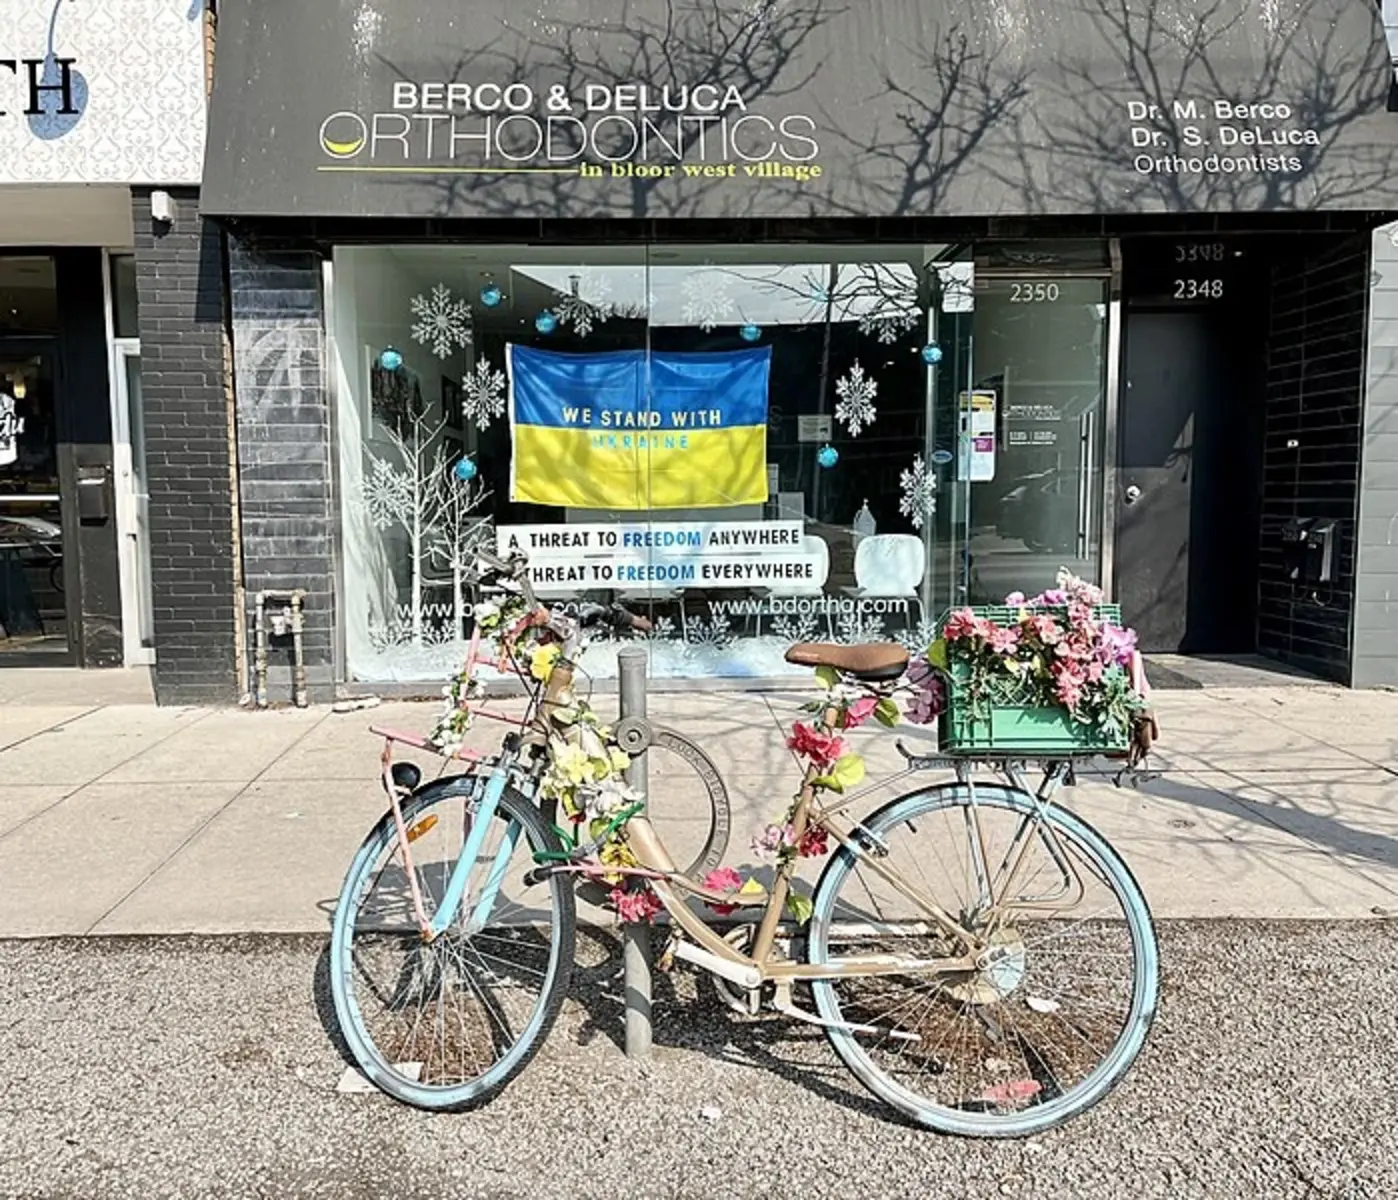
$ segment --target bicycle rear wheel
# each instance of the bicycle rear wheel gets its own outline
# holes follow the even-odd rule
[[[371,831],[350,866],[335,912],[330,953],[331,987],[337,1020],[355,1060],[369,1080],[400,1101],[427,1110],[453,1110],[481,1104],[497,1093],[529,1062],[551,1029],[567,990],[575,946],[575,903],[570,881],[558,874],[532,886],[525,883],[534,852],[559,850],[558,839],[533,805],[509,788],[504,793],[470,870],[466,896],[449,928],[429,944],[421,936],[395,822],[389,813]],[[403,816],[419,890],[429,919],[435,914],[474,818],[476,779],[467,776],[433,782],[403,803]],[[495,886],[499,892],[487,911],[479,900]]]
[[[956,943],[878,870],[893,871],[903,884],[985,938],[999,957],[981,970],[952,975],[920,972],[823,980],[812,984],[817,1011],[827,1021],[871,1026],[876,1032],[826,1028],[834,1050],[872,1092],[919,1123],[942,1132],[981,1137],[1027,1136],[1059,1124],[1098,1102],[1125,1073],[1141,1048],[1153,1016],[1158,992],[1158,948],[1145,899],[1126,866],[1100,835],[1063,808],[1042,807],[1025,792],[997,785],[950,784],[913,793],[892,802],[865,821],[864,849],[858,857],[844,846],[827,864],[815,891],[807,948],[809,962],[824,965],[854,956],[885,953],[919,959],[960,956]]]

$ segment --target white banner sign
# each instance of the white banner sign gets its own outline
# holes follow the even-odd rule
[[[531,580],[536,586],[621,589],[741,589],[820,585],[821,558],[804,552],[804,529],[801,521],[661,522],[617,524],[575,524],[506,526],[497,528],[497,552],[503,556],[520,550],[529,556]]]

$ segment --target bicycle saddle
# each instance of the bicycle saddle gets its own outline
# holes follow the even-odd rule
[[[905,648],[895,643],[874,643],[849,646],[824,643],[804,643],[791,646],[784,657],[791,664],[815,668],[828,667],[843,674],[868,682],[884,682],[897,679],[907,667],[910,655]]]

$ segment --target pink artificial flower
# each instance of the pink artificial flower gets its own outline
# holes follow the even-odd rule
[[[1061,661],[1056,663],[1053,671],[1055,696],[1071,712],[1076,712],[1080,704],[1085,678],[1078,664],[1068,661]]]
[[[1137,645],[1137,636],[1134,630],[1121,627],[1106,621],[1101,627],[1102,649],[1109,663],[1114,663],[1129,667]]]
[[[1017,607],[1026,605],[1026,598],[1024,593],[1019,591],[1009,593],[1005,598],[1004,603],[1007,606]]]
[[[872,696],[865,696],[851,703],[845,711],[843,727],[847,729],[856,728],[864,723],[874,712],[878,704],[877,698]]]
[[[999,654],[1011,654],[1018,648],[1020,637],[1020,629],[1016,627],[1005,627],[994,626],[990,631],[989,644],[992,650]]]
[[[726,893],[738,891],[742,886],[743,882],[741,875],[732,867],[722,867],[711,871],[702,879],[701,885],[710,891]],[[726,915],[736,911],[737,905],[711,904],[707,905],[720,915]]]
[[[824,733],[811,726],[798,722],[794,724],[792,736],[788,739],[787,746],[799,755],[808,758],[820,768],[828,768],[843,755],[845,748],[843,740],[837,736]]]
[[[828,853],[828,834],[825,828],[817,826],[811,826],[804,832],[799,841],[798,848],[800,855],[804,857],[819,857]]]
[[[784,831],[781,827],[770,824],[752,839],[751,846],[753,852],[760,858],[775,858],[785,843]]]
[[[663,906],[658,896],[649,885],[644,883],[639,887],[629,891],[623,883],[612,889],[609,898],[620,918],[627,923],[637,923],[650,922],[654,916],[662,910]]]
[[[978,617],[969,609],[960,609],[949,614],[944,627],[944,636],[949,641],[961,640],[981,635],[985,624],[984,620]]]
[[[1062,638],[1062,630],[1054,618],[1046,614],[1036,614],[1029,617],[1022,623],[1021,628],[1031,634],[1046,646],[1053,646]]]

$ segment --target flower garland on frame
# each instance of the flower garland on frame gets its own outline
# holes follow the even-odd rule
[[[872,720],[890,729],[897,726],[902,716],[915,723],[927,723],[924,711],[937,704],[941,683],[932,672],[885,691],[843,682],[836,671],[822,666],[816,673],[822,691],[802,708],[816,719],[794,722],[786,743],[806,772],[815,771],[811,786],[818,792],[842,794],[862,782],[867,772],[863,757],[851,750],[844,735]],[[759,859],[772,862],[779,871],[798,858],[817,858],[830,852],[828,831],[812,825],[798,831],[794,823],[800,798],[798,792],[780,822],[767,825],[752,840],[751,849]],[[702,882],[708,890],[728,893],[736,903],[709,903],[718,914],[729,914],[746,901],[759,904],[765,897],[765,889],[730,866],[711,871]],[[786,912],[802,926],[810,919],[813,905],[807,896],[791,891],[786,898]],[[909,691],[912,697],[906,713],[901,714],[893,690]]]
[[[502,670],[514,664],[517,669],[533,671],[533,654],[548,643],[541,642],[544,632],[539,622],[532,620],[523,598],[516,594],[507,594],[499,600],[485,601],[475,605],[472,614],[476,629],[482,634],[498,641],[497,664]],[[428,737],[440,753],[449,756],[459,753],[475,720],[471,703],[484,697],[480,683],[474,676],[474,661],[468,661],[459,673],[442,688],[443,706]]]

